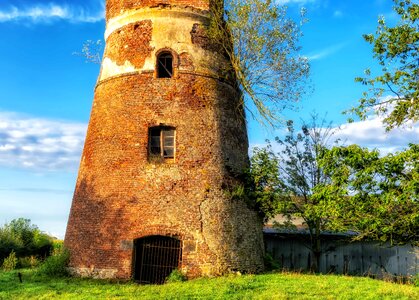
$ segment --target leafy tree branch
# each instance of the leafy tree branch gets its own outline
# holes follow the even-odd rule
[[[363,97],[359,101],[359,105],[346,112],[349,113],[354,113],[364,120],[372,109],[378,114],[385,116],[384,120],[387,130],[391,130],[395,127],[403,125],[411,121],[415,122],[419,120],[419,4],[414,1],[408,0],[394,0],[395,5],[394,9],[399,17],[399,21],[397,25],[393,27],[388,26],[384,17],[380,17],[378,21],[378,26],[375,34],[368,34],[364,35],[364,39],[373,46],[373,56],[378,62],[381,67],[381,74],[373,77],[369,68],[365,72],[365,77],[359,77],[354,80],[368,87],[367,91],[363,93]]]
[[[298,54],[300,47],[297,42],[302,35],[301,26],[305,21],[305,11],[302,10],[300,24],[288,16],[287,7],[280,5],[274,1],[251,0],[247,1],[231,0],[226,3],[225,10],[222,1],[216,0],[213,5],[211,11],[211,21],[208,31],[209,40],[217,49],[221,49],[232,64],[226,65],[222,75],[231,78],[242,92],[242,102],[253,117],[262,123],[273,126],[284,121],[281,114],[284,109],[292,109],[305,93],[309,74],[309,65],[307,59]]]

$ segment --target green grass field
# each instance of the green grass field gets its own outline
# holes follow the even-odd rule
[[[0,271],[0,299],[136,299],[399,299],[419,299],[419,288],[412,285],[403,285],[365,278],[338,276],[291,274],[278,273],[274,274],[233,276],[207,279],[198,279],[185,282],[173,283],[162,285],[140,285],[133,283],[119,283],[107,281],[71,278],[54,279],[36,276],[33,270],[23,270],[23,283],[19,282],[17,271],[7,272]]]

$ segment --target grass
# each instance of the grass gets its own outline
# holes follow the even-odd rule
[[[39,276],[32,270],[20,270],[23,276],[23,283],[19,283],[17,271],[4,272],[0,270],[0,299],[152,299],[398,299],[419,299],[419,288],[412,285],[404,285],[365,278],[328,275],[310,275],[287,273],[282,273],[258,275],[231,276],[216,278],[206,278],[162,285],[140,285],[133,283],[122,283],[99,280],[72,278],[51,278]]]

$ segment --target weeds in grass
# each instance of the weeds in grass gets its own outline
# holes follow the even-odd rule
[[[169,275],[166,280],[167,283],[182,282],[187,280],[187,278],[180,270],[176,269],[169,274]]]

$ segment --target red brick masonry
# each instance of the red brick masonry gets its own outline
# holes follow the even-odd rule
[[[149,20],[140,20],[124,27],[121,34],[115,31],[108,38],[105,56],[120,66],[128,60],[138,71],[117,75],[98,82],[67,229],[65,243],[71,253],[70,265],[75,273],[87,276],[129,278],[133,275],[133,240],[150,235],[165,235],[178,237],[183,244],[182,269],[190,277],[205,275],[216,275],[236,270],[244,272],[259,272],[263,267],[262,222],[255,212],[250,210],[243,201],[230,199],[228,188],[240,182],[237,177],[248,165],[248,145],[246,127],[237,92],[232,86],[200,73],[194,73],[194,61],[188,53],[177,54],[174,50],[175,78],[156,78],[155,72],[142,71],[145,59],[153,57],[158,49],[153,49],[150,45],[153,23]],[[176,128],[176,153],[174,161],[153,161],[148,158],[148,131],[151,126],[166,125]],[[125,1],[107,0],[108,16],[115,16],[122,10],[156,3],[159,1]],[[206,8],[208,1],[170,1],[170,3],[190,3],[199,8]]]

